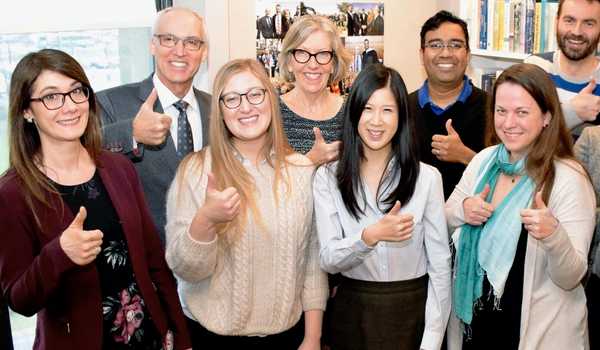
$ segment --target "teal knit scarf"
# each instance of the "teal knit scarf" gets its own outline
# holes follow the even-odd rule
[[[509,175],[521,175],[520,181],[498,205],[487,222],[480,226],[462,225],[459,240],[455,273],[455,281],[453,291],[453,305],[456,316],[466,324],[470,324],[472,320],[474,303],[482,296],[482,286],[485,273],[493,289],[495,298],[498,302],[502,296],[507,278],[513,262],[521,229],[520,210],[529,207],[533,197],[535,186],[533,180],[524,173],[525,157],[513,164],[510,163],[508,153],[504,145],[500,143],[492,152],[489,158],[485,160],[479,170],[475,193],[481,193],[487,183],[491,189],[485,201],[490,202],[494,192],[498,178],[501,173]]]

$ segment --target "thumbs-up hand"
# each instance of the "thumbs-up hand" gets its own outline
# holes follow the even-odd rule
[[[432,153],[440,160],[450,162],[468,164],[475,154],[473,151],[464,145],[459,135],[452,126],[452,119],[448,119],[445,126],[448,135],[438,135],[440,134],[433,135],[431,144],[432,148]]]
[[[212,224],[217,224],[226,223],[234,219],[238,213],[241,205],[241,200],[237,189],[233,187],[229,187],[221,191],[218,190],[215,178],[212,173],[209,173],[206,191],[206,199],[204,204],[200,210]]]
[[[579,118],[583,121],[593,121],[596,117],[600,111],[600,97],[593,94],[594,90],[596,87],[596,82],[593,78],[587,86],[582,89],[579,93],[570,100],[570,103]]]
[[[484,188],[480,193],[468,198],[463,201],[463,207],[465,222],[473,226],[477,226],[481,225],[487,221],[494,211],[494,207],[486,200],[490,190],[489,184],[486,184]]]
[[[61,235],[59,239],[59,243],[62,249],[69,258],[71,260],[76,264],[82,266],[86,265],[95,260],[96,256],[100,253],[101,249],[103,233],[99,230],[95,230],[87,231],[83,229],[83,226],[87,216],[87,212],[85,207],[80,207],[79,211],[69,226]]]
[[[141,106],[132,123],[133,132],[133,136],[136,142],[148,145],[159,145],[164,142],[170,129],[171,121],[171,117],[165,114],[157,113],[153,110],[154,105],[158,97],[156,90],[154,88],[146,100]]]
[[[380,241],[400,242],[410,239],[412,235],[414,227],[414,223],[413,214],[400,214],[401,204],[398,200],[396,202],[390,211],[377,222],[364,229],[362,235],[362,240],[369,246],[373,246]]]
[[[559,223],[557,219],[552,215],[551,211],[547,207],[542,198],[542,191],[535,193],[533,208],[521,210],[521,219],[527,230],[530,235],[539,240],[544,239],[554,233],[557,228]]]
[[[341,145],[341,141],[336,141],[329,143],[327,143],[323,136],[321,130],[316,127],[313,130],[315,136],[315,140],[314,144],[312,148],[306,155],[312,162],[316,166],[333,161],[337,159],[339,155]]]

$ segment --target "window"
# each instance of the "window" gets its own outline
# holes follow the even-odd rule
[[[0,35],[0,142],[2,143],[0,159],[0,172],[8,167],[8,157],[7,124],[9,91],[11,73],[20,59],[28,53],[45,48],[53,48],[63,50],[75,58],[83,67],[95,91],[146,78],[153,70],[152,58],[149,52],[149,44],[151,36],[150,27],[138,28],[92,30],[60,32]]]

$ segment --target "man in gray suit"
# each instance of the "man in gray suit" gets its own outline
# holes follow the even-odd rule
[[[169,8],[158,13],[153,29],[153,35],[150,45],[151,52],[155,59],[155,73],[143,81],[109,89],[97,93],[105,147],[111,151],[125,154],[134,162],[142,183],[147,201],[162,241],[165,242],[164,229],[166,221],[165,205],[166,201],[166,194],[180,162],[187,153],[201,149],[208,141],[208,121],[210,110],[210,95],[195,89],[192,85],[194,76],[208,53],[203,18],[191,10],[183,8]]]

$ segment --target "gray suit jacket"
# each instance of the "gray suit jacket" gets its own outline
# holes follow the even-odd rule
[[[600,126],[593,126],[584,128],[574,147],[574,151],[576,156],[582,163],[589,174],[595,191],[598,205],[600,204]],[[589,256],[592,269],[592,273],[600,277],[600,251],[598,245],[600,238],[600,208],[596,207],[596,227]]]
[[[147,201],[162,242],[165,243],[166,208],[166,194],[175,174],[180,160],[176,154],[175,146],[172,138],[169,134],[164,143],[157,146],[149,146],[139,145],[137,150],[133,150],[132,122],[139,109],[153,89],[152,76],[140,82],[116,87],[98,92],[96,96],[101,117],[104,147],[111,151],[126,154],[134,163],[140,177]],[[201,116],[203,148],[207,143],[211,96],[204,92],[194,89],[195,96],[200,108]],[[158,98],[153,108],[155,112],[163,113],[163,109]]]

